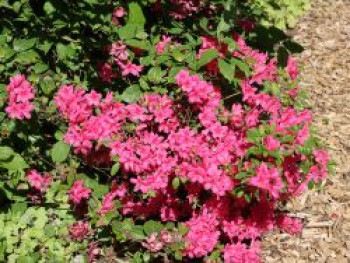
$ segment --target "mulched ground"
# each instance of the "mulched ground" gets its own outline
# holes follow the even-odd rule
[[[301,44],[306,50],[298,57],[304,68],[302,75],[302,82],[300,86],[309,92],[309,100],[314,112],[314,126],[325,144],[329,147],[333,158],[336,162],[336,176],[329,178],[323,190],[319,192],[314,191],[307,193],[289,205],[289,210],[291,214],[304,220],[305,226],[301,236],[295,237],[273,233],[267,236],[264,245],[264,258],[266,263],[275,262],[289,263],[300,262],[350,263],[350,107],[348,103],[350,103],[350,0],[314,0],[313,6],[309,13],[302,19],[297,27],[292,33],[295,41]]]

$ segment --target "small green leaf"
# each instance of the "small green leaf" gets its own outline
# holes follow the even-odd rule
[[[180,184],[180,179],[177,177],[175,177],[172,181],[172,186],[174,189],[178,189],[178,188]]]
[[[0,163],[0,167],[1,166],[8,170],[12,172],[21,171],[29,167],[25,160],[18,154],[15,154],[13,158],[9,161],[8,162]]]
[[[36,38],[33,38],[29,39],[15,39],[13,42],[13,49],[17,52],[21,52],[29,49],[35,46],[37,40]]]
[[[47,76],[40,82],[40,86],[43,91],[45,95],[50,95],[56,89],[56,85],[54,81],[51,77]]]
[[[63,61],[70,58],[74,57],[74,56],[76,52],[72,45],[64,45],[60,43],[58,45],[57,43],[56,49],[58,58]]]
[[[128,40],[134,38],[136,35],[137,30],[137,26],[132,24],[128,24],[124,26],[119,28],[118,32],[119,36],[122,40]]]
[[[14,156],[15,153],[12,148],[5,146],[1,147],[0,148],[0,161],[5,161],[9,159]]]
[[[118,172],[120,168],[120,164],[121,163],[117,162],[112,166],[111,171],[112,172],[110,172],[112,176],[115,176]]]
[[[153,233],[158,233],[165,227],[160,223],[159,222],[152,220],[148,220],[144,225],[144,231],[147,236],[151,235]]]
[[[29,50],[22,52],[18,54],[17,55],[15,59],[16,61],[17,62],[25,65],[35,63],[37,60],[38,62],[39,55],[36,51],[32,50]]]
[[[50,1],[46,1],[43,7],[44,10],[46,14],[50,15],[51,14],[56,10],[52,3]]]
[[[143,28],[146,22],[145,16],[144,15],[142,9],[139,4],[135,2],[131,2],[129,5],[129,14],[127,23],[129,24],[133,24]]]
[[[219,61],[219,69],[221,73],[227,80],[232,81],[234,79],[235,73],[235,66],[230,64],[225,61],[221,59]]]
[[[139,86],[138,85],[134,85],[129,87],[122,93],[121,97],[124,102],[129,103],[137,102],[139,99],[141,95],[141,91]]]
[[[188,233],[189,229],[187,226],[182,223],[181,222],[178,226],[179,234],[183,236]]]
[[[65,143],[61,141],[60,141],[56,143],[52,149],[51,154],[52,160],[57,163],[60,163],[66,160],[68,156],[70,150],[70,146]]]
[[[198,62],[198,66],[199,68],[207,64],[218,57],[218,53],[217,50],[213,49],[208,49],[210,50],[206,50],[201,56],[201,57]]]

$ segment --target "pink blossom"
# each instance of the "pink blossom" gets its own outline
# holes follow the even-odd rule
[[[83,199],[89,199],[91,192],[91,190],[83,186],[84,182],[83,180],[79,180],[75,182],[71,188],[68,192],[70,200],[76,205],[81,203]]]
[[[7,107],[5,109],[11,119],[17,119],[21,120],[26,119],[31,119],[31,113],[34,109],[34,105],[32,101],[34,97],[34,92],[33,88],[30,84],[26,79],[24,75],[19,75],[10,78],[10,82],[6,88],[7,93],[9,98],[9,102]]]
[[[118,63],[122,63],[120,62],[125,61],[128,59],[129,55],[128,50],[127,52],[126,46],[122,41],[118,41],[118,42],[113,43],[110,48],[109,54],[113,56],[115,61]]]
[[[265,147],[268,151],[274,151],[280,147],[280,142],[276,139],[275,139],[273,135],[268,135],[268,136],[264,138],[263,143]]]
[[[43,193],[44,192],[45,192],[48,187],[51,183],[52,178],[51,177],[49,174],[45,174],[44,176],[40,175],[36,170],[32,170],[27,174],[27,178],[28,180],[30,185],[37,190]]]
[[[324,150],[315,150],[314,153],[315,158],[316,162],[320,164],[323,168],[326,168],[328,164],[330,158],[329,157],[328,153]]]
[[[158,234],[156,233],[152,233],[146,240],[146,242],[143,242],[141,243],[143,247],[144,247],[150,251],[152,252],[156,252],[160,251],[163,247],[164,246],[161,240],[158,239]]]
[[[113,16],[117,18],[121,18],[125,16],[126,14],[126,12],[124,8],[122,7],[117,7],[113,12]]]
[[[140,72],[142,71],[143,67],[142,65],[138,65],[134,64],[129,61],[125,64],[121,63],[118,63],[122,70],[122,74],[123,76],[132,75],[138,77],[140,76]]]
[[[97,212],[101,215],[104,215],[113,210],[114,208],[115,210],[114,200],[118,195],[118,191],[112,191],[108,193],[107,193],[104,197],[102,201],[102,205],[99,211]]]
[[[99,254],[100,253],[100,249],[98,247],[97,242],[93,242],[89,243],[87,250],[88,260],[89,263],[95,262],[96,258]]]
[[[310,134],[308,125],[306,123],[300,131],[298,131],[296,140],[296,144],[300,144],[300,145],[304,144],[307,139],[308,139]]]
[[[250,249],[245,244],[239,243],[235,244],[227,244],[224,249],[224,259],[225,263],[246,263],[250,262],[259,263],[260,261],[259,252],[260,254],[260,249],[259,245],[254,244],[254,242]]]
[[[278,227],[289,234],[293,235],[300,234],[302,230],[303,225],[300,219],[296,218],[288,217],[290,216],[280,215],[282,216],[278,216],[276,220]]]
[[[92,231],[88,222],[78,221],[73,224],[74,225],[69,226],[69,235],[71,239],[76,241],[81,242],[85,240],[92,232]]]
[[[90,93],[85,95],[85,99],[86,98],[89,105],[92,106],[98,106],[100,103],[102,96],[102,95],[98,93],[94,90],[93,89]]]
[[[215,247],[218,242],[218,240],[220,233],[217,229],[218,223],[217,219],[211,214],[204,212],[202,215],[194,216],[187,222],[186,221],[186,225],[189,229],[189,231],[185,237],[185,241],[187,242],[186,251],[185,253],[191,258],[200,257],[204,256],[210,253]]]
[[[293,81],[294,80],[297,78],[297,77],[299,73],[298,67],[295,59],[291,56],[288,57],[288,58],[286,70],[289,75]]]
[[[158,42],[156,46],[157,52],[157,54],[161,54],[165,52],[165,50],[169,43],[171,43],[172,40],[171,37],[166,36],[162,36],[162,40]]]
[[[271,195],[272,197],[277,198],[278,198],[280,194],[280,190],[284,187],[283,182],[282,182],[278,171],[277,168],[273,168],[269,169],[266,164],[267,163],[263,163],[258,167],[257,172],[257,174],[253,177],[250,180],[250,184],[257,187],[261,189],[267,190]]]

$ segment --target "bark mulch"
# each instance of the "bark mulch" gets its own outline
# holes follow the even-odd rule
[[[350,263],[350,104],[350,0],[314,0],[312,8],[299,23],[292,33],[294,40],[302,45],[305,49],[299,59],[304,68],[301,78],[302,82],[300,86],[309,92],[309,101],[314,113],[314,125],[325,145],[329,147],[333,158],[336,162],[336,175],[329,177],[324,189],[320,191],[311,191],[291,203],[288,208],[292,215],[303,219],[305,226],[301,235],[296,237],[285,234],[273,233],[267,236],[264,241],[264,261],[268,263],[273,262],[291,263],[296,262],[308,262]]]

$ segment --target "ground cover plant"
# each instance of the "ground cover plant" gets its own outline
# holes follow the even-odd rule
[[[260,238],[273,229],[297,235],[302,227],[302,222],[287,215],[283,209],[286,203],[309,189],[321,187],[332,166],[327,153],[320,145],[311,125],[312,114],[305,106],[305,95],[298,87],[299,67],[290,52],[300,47],[275,28],[265,29],[260,22],[270,17],[258,10],[259,5],[229,1],[172,0],[162,1],[0,1],[1,22],[0,35],[0,135],[0,179],[1,209],[0,258],[9,262],[46,262],[54,259],[59,262],[131,261],[136,262],[260,262]]]

